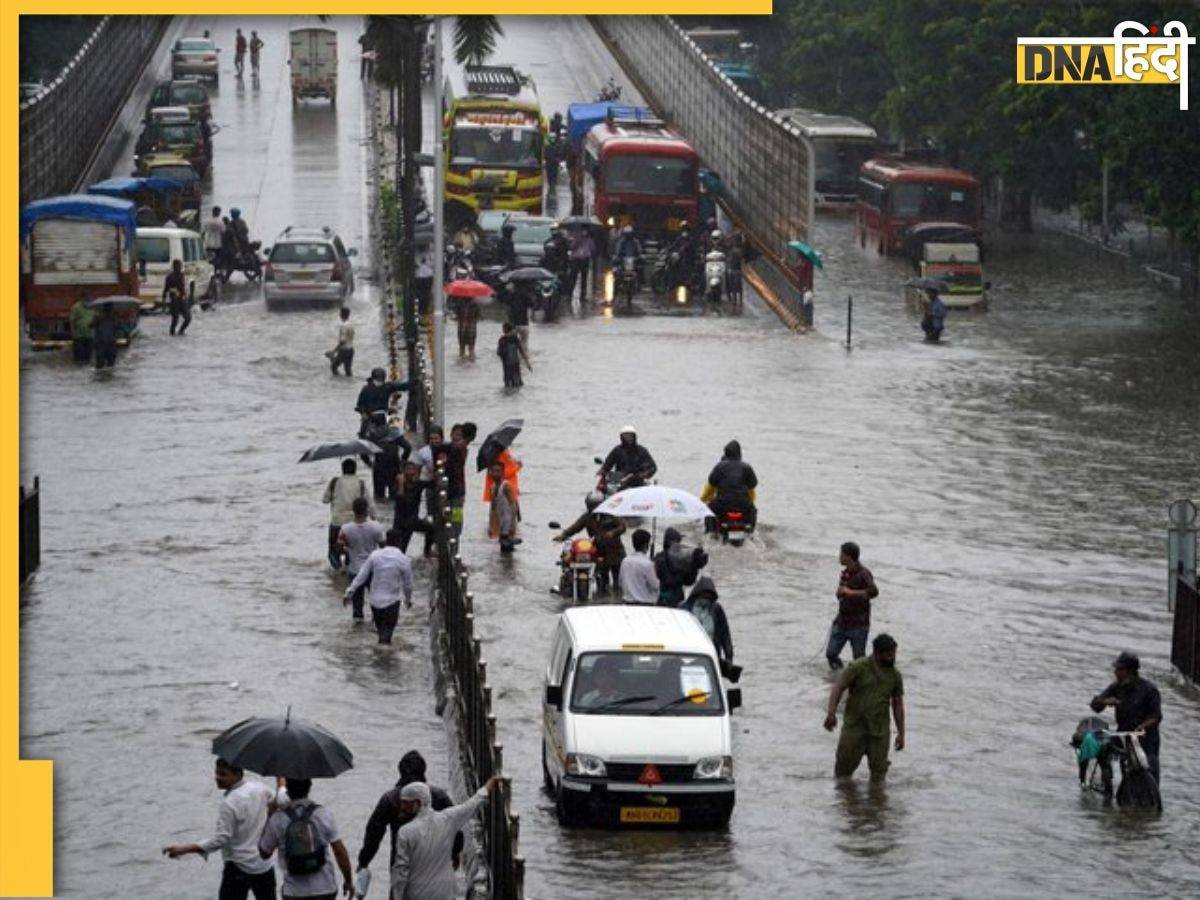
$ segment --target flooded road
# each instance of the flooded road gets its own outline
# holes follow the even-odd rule
[[[524,543],[508,561],[486,540],[480,480],[470,480],[465,546],[510,775],[514,776],[529,897],[756,897],[865,894],[1011,897],[1074,894],[1190,897],[1200,892],[1195,837],[1200,819],[1200,700],[1170,672],[1163,553],[1166,503],[1200,484],[1199,313],[1096,261],[1077,245],[1046,238],[1033,247],[998,244],[988,255],[993,307],[982,315],[950,317],[945,346],[927,346],[900,296],[905,267],[860,251],[847,220],[828,219],[813,236],[827,263],[817,288],[817,333],[797,338],[753,303],[744,317],[592,316],[531,328],[532,370],[518,394],[502,389],[495,311],[480,326],[478,363],[448,362],[447,418],[490,427],[522,415]],[[61,896],[212,896],[217,867],[160,861],[161,844],[205,835],[215,810],[207,740],[224,724],[291,704],[346,737],[361,766],[319,789],[356,851],[370,806],[409,745],[445,754],[423,654],[381,654],[346,622],[324,562],[322,488],[331,471],[294,465],[301,448],[351,427],[355,385],[330,381],[321,356],[334,335],[333,312],[267,314],[256,291],[243,291],[171,342],[159,318],[105,380],[56,356],[22,354],[22,471],[43,475],[44,564],[23,606],[23,755],[57,759],[58,878]],[[658,460],[660,482],[698,492],[725,442],[737,437],[760,477],[760,535],[746,548],[712,547],[710,567],[730,619],[747,704],[734,718],[738,804],[727,832],[619,834],[559,828],[539,773],[540,678],[560,600],[548,592],[557,572],[547,521],[577,516],[594,479],[593,456],[607,451],[630,421]],[[254,21],[267,43],[259,91],[224,80],[214,100],[217,136],[213,197],[243,210],[266,241],[292,221],[327,222],[365,251],[362,131],[354,21],[342,21],[339,106],[290,109],[284,72],[286,20]],[[855,539],[880,586],[873,629],[894,634],[907,687],[908,741],[882,791],[832,782],[834,737],[821,729],[829,677],[821,648],[834,610],[838,544]],[[1120,648],[1133,648],[1163,692],[1164,816],[1136,821],[1079,795],[1068,737]],[[582,20],[508,19],[494,61],[526,64],[549,110],[592,96],[616,67]],[[377,299],[362,281],[354,300],[360,372],[382,357],[372,327]],[[843,348],[845,296],[854,295],[854,350]],[[404,642],[424,644],[423,616],[404,620]],[[231,48],[233,22],[196,20]]]

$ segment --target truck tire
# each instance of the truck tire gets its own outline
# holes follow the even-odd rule
[[[556,786],[550,774],[547,763],[547,748],[543,739],[542,746],[542,767],[544,787],[548,795],[554,795],[556,791]]]

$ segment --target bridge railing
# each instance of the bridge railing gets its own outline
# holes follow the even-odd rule
[[[598,16],[591,19],[626,72],[658,113],[691,142],[708,167],[717,173],[728,190],[725,203],[763,252],[786,273],[787,243],[795,239],[809,241],[813,220],[813,154],[811,144],[793,127],[757,103],[732,83],[669,16]]]
[[[19,143],[20,157],[20,205],[44,197],[73,191],[117,113],[119,112],[170,21],[170,16],[106,16],[70,62],[46,90],[20,105]]]

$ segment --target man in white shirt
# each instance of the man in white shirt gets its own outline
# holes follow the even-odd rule
[[[330,480],[323,495],[323,502],[330,505],[330,523],[328,531],[328,556],[331,566],[336,570],[342,567],[342,553],[338,543],[341,527],[354,520],[353,501],[360,497],[368,499],[368,512],[374,513],[370,503],[370,493],[364,480],[356,474],[357,464],[354,459],[345,459],[342,463],[342,475]]]
[[[337,343],[334,349],[327,354],[330,360],[332,374],[337,376],[339,367],[344,368],[344,374],[348,377],[352,377],[352,363],[354,355],[354,326],[349,322],[350,314],[349,308],[342,307],[339,314],[340,323],[337,335]]]
[[[276,886],[274,872],[270,861],[261,857],[258,846],[259,837],[278,798],[280,806],[287,802],[283,791],[273,792],[265,783],[244,780],[242,770],[219,758],[215,766],[215,783],[225,792],[219,808],[216,828],[213,836],[198,844],[180,844],[164,847],[163,853],[173,859],[194,853],[206,857],[219,849],[224,865],[218,900],[246,900],[251,892],[256,900],[273,900]]]
[[[353,502],[354,521],[341,526],[339,537],[339,545],[348,557],[347,570],[351,581],[355,578],[371,554],[383,544],[386,536],[382,525],[368,518],[369,502],[365,497],[357,497]],[[363,609],[366,585],[362,584],[349,598],[353,605],[353,619],[360,620],[364,618]]]
[[[425,497],[427,516],[433,518],[434,487],[436,478],[436,459],[441,451],[444,438],[444,433],[440,425],[434,424],[429,426],[427,444],[417,450],[412,459],[421,466],[419,478],[422,485],[422,492]]]
[[[633,554],[624,559],[620,568],[619,581],[623,601],[628,604],[637,604],[656,605],[659,593],[659,583],[653,563],[648,554],[651,541],[651,535],[643,529],[638,529],[632,534]]]
[[[264,861],[277,851],[279,866],[282,876],[281,899],[308,898],[312,900],[337,900],[338,890],[335,866],[342,872],[343,892],[347,898],[353,896],[353,876],[349,854],[340,836],[337,824],[327,808],[310,800],[311,780],[290,778],[288,784],[291,801],[287,809],[274,812],[268,820],[256,846]],[[299,841],[289,841],[288,830],[296,822]]]
[[[371,553],[367,560],[346,590],[345,597],[350,598],[355,591],[369,582],[369,600],[372,610],[372,617],[379,636],[379,644],[390,644],[398,620],[401,598],[408,609],[412,607],[413,576],[411,562],[408,557],[400,548],[402,537],[401,532],[395,529],[389,529],[386,534],[386,546]]]
[[[211,254],[218,252],[221,248],[223,239],[224,225],[221,218],[221,210],[220,206],[213,206],[211,219],[205,221],[202,229],[204,246],[206,253]]]

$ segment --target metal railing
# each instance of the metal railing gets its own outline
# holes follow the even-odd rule
[[[770,258],[786,272],[787,242],[796,239],[808,241],[813,221],[813,155],[811,145],[800,132],[757,103],[732,83],[669,16],[600,16],[591,19],[619,62],[657,112],[691,142],[707,166],[717,173],[727,189],[726,205],[739,223]]]
[[[492,690],[474,626],[473,599],[452,524],[446,473],[439,464],[431,503],[438,562],[434,599],[435,619],[441,626],[435,640],[454,686],[453,694],[464,777],[468,790],[475,790],[495,774],[503,772],[503,746],[496,741],[496,717],[492,703]],[[387,306],[385,329],[391,379],[400,378],[401,360],[407,356],[405,315],[420,323],[416,302],[403,305],[397,283],[397,223],[379,207],[384,181],[380,164],[381,132],[374,87],[370,86],[372,145],[375,149],[376,203],[372,213],[381,251],[378,272]],[[512,810],[512,780],[503,776],[497,789],[483,809],[481,834],[487,868],[488,896],[497,900],[521,900],[524,895],[524,861],[518,852],[519,816]],[[427,340],[417,343],[414,366],[407,373],[411,386],[408,397],[416,399],[415,410],[410,403],[403,416],[411,426],[418,419],[423,429],[429,426],[433,401]],[[401,409],[392,408],[393,422],[401,419]]]
[[[41,556],[40,525],[40,478],[35,476],[32,489],[27,491],[24,485],[20,485],[19,526],[19,578],[22,585],[40,566]]]
[[[106,16],[70,62],[46,90],[20,105],[20,201],[22,206],[36,199],[73,191],[112,122],[144,68],[170,20],[169,16]]]
[[[1177,579],[1172,642],[1171,662],[1183,675],[1195,683],[1200,684],[1200,588],[1183,577]]]

